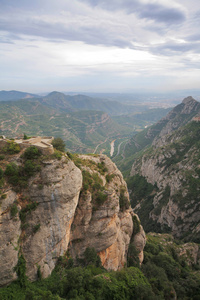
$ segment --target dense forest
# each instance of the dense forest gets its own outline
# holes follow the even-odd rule
[[[25,274],[26,268],[26,264],[23,255],[20,256],[16,267],[15,267],[18,277],[17,281],[6,287],[0,289],[0,300],[34,300],[83,299],[91,300],[96,299],[108,299],[112,300],[131,299],[192,299],[196,300],[200,299],[200,285],[199,264],[192,259],[192,244],[188,245],[176,240],[169,234],[148,234],[144,253],[145,257],[143,264],[140,267],[137,257],[137,252],[131,244],[129,249],[127,266],[118,271],[108,271],[103,268],[94,248],[87,248],[82,259],[78,259],[75,265],[68,252],[62,257],[59,258],[56,268],[48,278],[42,279],[40,269],[38,266],[38,278],[36,282],[32,282],[28,281]],[[183,248],[187,249],[183,255]]]

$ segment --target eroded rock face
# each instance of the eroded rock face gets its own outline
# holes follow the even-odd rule
[[[142,264],[144,257],[143,249],[144,249],[146,242],[146,236],[142,226],[140,224],[140,230],[133,238],[133,243],[135,246],[135,247],[139,254],[138,255],[139,260],[140,264]]]
[[[83,156],[78,156],[82,162],[79,168],[67,156],[63,156],[61,160],[54,159],[47,161],[43,161],[41,171],[29,180],[28,187],[19,193],[13,192],[11,185],[8,189],[6,199],[1,199],[0,254],[1,261],[0,276],[0,285],[5,285],[16,279],[16,274],[13,270],[17,263],[19,255],[23,254],[26,261],[27,275],[30,280],[36,280],[38,267],[39,267],[44,278],[50,275],[56,264],[58,257],[64,255],[68,249],[73,258],[81,257],[87,247],[95,248],[101,259],[103,266],[108,269],[116,270],[122,267],[126,262],[128,248],[133,230],[132,211],[130,207],[128,191],[121,173],[110,159],[103,155],[99,156]],[[81,190],[85,171],[102,184],[92,183],[85,190]],[[142,259],[143,246],[136,238],[141,261]],[[15,204],[15,215],[11,217],[11,208]],[[105,197],[97,199],[98,190]]]
[[[16,199],[16,193],[12,191],[5,192],[6,199],[1,199],[0,202],[0,260],[0,284],[3,285],[16,279],[16,273],[12,270],[16,265],[18,261],[19,238],[21,234],[21,230],[20,226],[21,224],[17,211],[15,215],[11,216],[11,212],[10,208],[14,205],[13,204]]]
[[[94,247],[98,253],[105,268],[116,270],[122,267],[126,261],[126,257],[131,236],[132,235],[133,227],[131,212],[130,208],[120,210],[119,200],[120,196],[120,190],[125,187],[125,197],[129,197],[127,192],[126,185],[121,173],[111,161],[110,159],[103,155],[97,157],[93,157],[84,155],[80,157],[86,161],[92,161],[97,165],[103,163],[107,169],[106,174],[114,177],[108,182],[105,180],[105,176],[101,175],[100,170],[92,170],[93,165],[84,167],[85,170],[92,174],[97,174],[102,180],[105,194],[107,194],[107,199],[104,203],[99,205],[95,201],[95,197],[90,190],[81,195],[72,227],[70,242],[70,250],[71,254],[74,259],[78,256],[81,257],[87,247]]]
[[[131,172],[131,176],[138,174],[144,178],[149,183],[154,186],[154,191],[145,198],[140,203],[136,203],[134,211],[140,215],[146,210],[146,215],[150,222],[147,224],[154,226],[153,230],[171,231],[174,236],[178,238],[183,238],[187,241],[194,241],[198,242],[200,237],[200,228],[199,224],[200,220],[199,207],[200,209],[199,194],[200,181],[199,176],[200,165],[199,162],[199,122],[190,122],[188,125],[165,137],[166,145],[164,144],[160,147],[152,147],[150,152],[146,151],[142,157],[134,162]],[[186,103],[194,100],[187,99]],[[145,231],[149,230],[146,224]],[[148,205],[151,200],[152,204]],[[154,227],[155,223],[157,228]]]
[[[79,194],[82,184],[82,180],[81,171],[76,167],[72,161],[63,158],[61,161],[55,160],[49,161],[39,174],[30,182],[26,197],[30,197],[31,201],[35,201],[39,204],[36,209],[26,216],[26,221],[29,226],[25,231],[26,238],[25,236],[22,248],[27,264],[27,274],[30,279],[35,279],[35,275],[37,271],[37,266],[41,266],[41,271],[44,277],[47,277],[51,272],[55,266],[58,257],[64,254],[68,247],[70,228],[78,202]]]

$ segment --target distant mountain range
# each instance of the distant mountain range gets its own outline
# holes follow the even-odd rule
[[[166,115],[167,110],[163,109],[156,110],[156,118],[152,110],[143,107],[139,108],[132,105],[128,106],[118,102],[92,98],[87,96],[81,95],[70,96],[57,92],[53,92],[44,97],[32,97],[35,95],[18,92],[7,92],[5,98],[3,98],[4,92],[0,92],[2,101],[0,101],[0,134],[10,137],[22,136],[24,132],[29,135],[43,135],[60,136],[65,142],[68,150],[74,152],[92,152],[96,150],[109,154],[110,142],[119,137],[128,137],[135,131],[158,120],[161,116]],[[122,118],[114,120],[110,117],[113,115],[120,115]],[[13,95],[14,100],[10,101],[6,100]],[[23,96],[23,99],[18,100],[15,98]],[[131,113],[130,118],[127,116]],[[128,123],[125,121],[129,119]]]
[[[140,106],[136,106],[123,104],[119,102],[105,99],[93,98],[88,96],[82,95],[76,95],[72,96],[68,95],[58,92],[52,92],[45,97],[41,97],[33,94],[15,91],[0,91],[0,101],[16,101],[21,99],[25,99],[33,101],[37,101],[41,103],[41,104],[50,108],[53,108],[60,112],[72,112],[82,110],[93,110],[97,111],[97,110],[106,112],[110,115],[120,115],[130,113],[137,111],[144,111],[148,109],[148,107]]]

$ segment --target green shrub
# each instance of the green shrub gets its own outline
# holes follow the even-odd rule
[[[133,235],[135,235],[140,232],[140,222],[136,216],[135,215],[132,217],[133,225]]]
[[[18,167],[15,163],[11,163],[6,166],[5,175],[10,176],[17,175],[18,173]]]
[[[37,224],[33,227],[33,232],[36,233],[40,228],[40,224],[41,223]]]
[[[41,281],[42,279],[41,266],[38,266],[37,269],[37,277],[38,281]]]
[[[133,266],[134,267],[139,267],[139,252],[136,248],[134,244],[135,243],[130,243],[129,245],[127,259],[127,266],[129,267]]]
[[[6,146],[2,149],[2,153],[3,152],[7,154],[15,154],[20,152],[20,146],[13,141],[8,141]]]
[[[53,147],[58,150],[62,152],[66,151],[65,150],[65,143],[59,136],[58,138],[54,138],[54,140],[52,142]]]
[[[35,146],[31,146],[27,148],[24,153],[23,156],[25,159],[35,159],[39,157],[40,155],[41,157],[41,151]]]
[[[14,163],[13,162],[11,163],[6,166],[5,175],[10,176],[18,176],[18,172],[19,172],[18,166]]]
[[[4,178],[3,177],[3,173],[4,173],[2,169],[0,167],[0,179]]]
[[[38,203],[36,202],[32,202],[28,204],[27,203],[26,207],[22,208],[20,212],[20,220],[24,223],[26,219],[26,215],[27,213],[31,213],[31,211],[36,209],[38,205]]]
[[[11,217],[17,216],[16,215],[18,212],[17,206],[15,202],[11,207],[10,210]]]
[[[8,178],[8,182],[13,185],[18,187],[19,188],[26,187],[27,185],[28,178],[32,176],[37,172],[40,171],[41,167],[37,162],[31,160],[30,157],[35,158],[41,155],[40,154],[40,153],[36,147],[29,147],[31,148],[27,148],[24,154],[24,155],[27,159],[29,156],[29,159],[25,160],[24,165],[23,165],[19,167],[14,163],[13,162],[7,165],[4,174],[9,177]]]
[[[106,177],[106,182],[109,183],[110,183],[115,176],[115,174],[107,174]]]
[[[67,151],[67,154],[70,159],[73,160],[73,154]]]
[[[26,160],[28,161],[25,161],[24,165],[23,170],[28,177],[32,176],[35,172],[36,170],[35,164],[30,160]]]
[[[0,179],[0,188],[2,188],[4,184],[4,178]]]
[[[84,170],[82,171],[83,179],[83,184],[82,189],[84,192],[88,190],[91,186],[93,182],[92,176],[91,175],[88,171]]]
[[[4,160],[5,158],[5,156],[4,155],[0,155],[0,160]]]
[[[29,137],[28,137],[24,132],[24,136],[23,139],[26,140],[31,138]]]
[[[62,156],[62,155],[61,151],[57,150],[55,150],[53,154],[53,157],[59,160],[61,160]]]
[[[27,283],[26,268],[26,262],[23,255],[21,255],[18,260],[18,262],[16,266],[14,267],[14,271],[16,271],[18,278],[19,283],[22,288],[26,287]]]
[[[105,163],[103,160],[102,162],[97,164],[97,166],[99,170],[99,171],[102,175],[109,170],[107,168],[105,165]]]
[[[92,264],[96,266],[96,267],[100,267],[101,266],[101,262],[100,258],[97,254],[95,248],[91,248],[89,247],[85,249],[84,255],[85,265]]]
[[[103,192],[99,191],[98,191],[95,197],[95,201],[98,205],[102,205],[108,198],[108,195]]]
[[[83,162],[83,160],[81,160],[78,156],[78,154],[73,154],[69,152],[67,152],[68,157],[71,159],[78,168],[81,168],[81,166]]]

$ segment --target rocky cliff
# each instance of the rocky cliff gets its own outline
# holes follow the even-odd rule
[[[191,120],[192,115],[198,112],[197,108],[200,104],[190,97],[185,99],[181,105],[181,111],[179,115],[175,114],[168,124],[153,141],[152,146],[141,155],[134,163],[131,170],[131,174],[130,185],[132,197],[132,202],[135,211],[140,217],[146,231],[171,232],[176,237],[183,238],[187,241],[192,240],[198,242],[200,241],[200,216],[199,212],[200,206],[200,157],[199,148],[200,122]],[[190,119],[187,125],[181,127],[175,130],[173,124],[177,124],[176,119],[186,119],[190,113]],[[143,193],[139,193],[136,187],[143,183]],[[175,111],[178,111],[176,106]]]
[[[134,215],[130,206],[126,184],[120,172],[107,156],[86,156],[54,154],[48,157],[40,156],[32,159],[25,157],[21,152],[15,155],[1,154],[0,169],[1,184],[0,215],[0,279],[0,285],[8,284],[16,278],[14,269],[21,254],[26,261],[27,275],[30,280],[36,280],[39,269],[43,277],[47,277],[53,270],[58,258],[68,252],[76,264],[76,259],[82,257],[85,250],[89,247],[95,248],[101,259],[103,267],[115,270],[122,268],[126,262],[129,243],[132,238],[139,253],[141,262],[143,258],[143,250],[145,243],[145,235],[141,226],[136,235],[132,236],[134,227],[133,222]]]

